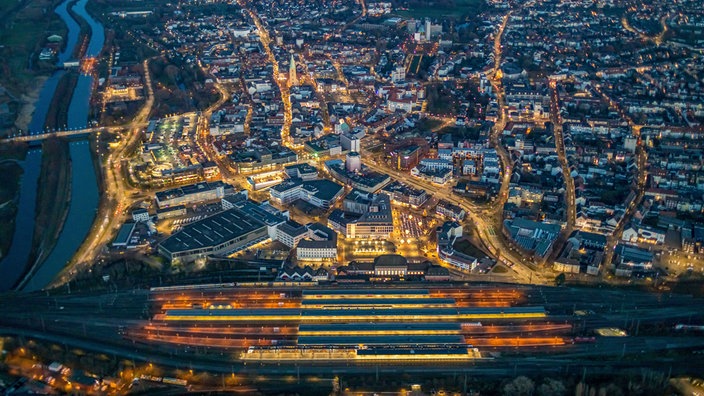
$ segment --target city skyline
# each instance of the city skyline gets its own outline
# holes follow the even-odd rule
[[[704,279],[704,173],[702,169],[704,9],[697,1],[573,0],[316,1],[308,2],[238,0],[145,4],[128,0],[30,0],[2,6],[0,101],[0,305],[6,314],[0,322],[1,367],[0,390],[102,394],[167,391],[345,394],[387,392],[402,394],[630,394],[637,380],[642,394],[693,394],[703,391],[699,358],[704,317],[700,308]]]

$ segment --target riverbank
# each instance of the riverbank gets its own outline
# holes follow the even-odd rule
[[[49,76],[40,76],[32,80],[28,87],[26,92],[20,96],[21,104],[15,123],[15,127],[19,130],[24,131],[28,131],[34,113],[36,108],[36,104],[40,97],[41,92],[46,82],[49,78]]]
[[[0,22],[0,57],[3,61],[2,73],[0,73],[0,86],[4,87],[18,99],[19,107],[15,121],[15,127],[10,129],[26,131],[33,110],[34,96],[38,97],[39,93],[45,81],[55,69],[53,62],[40,61],[38,57],[40,51],[46,45],[48,37],[55,34],[65,39],[68,29],[56,13],[47,11],[55,8],[60,2],[56,0],[37,0],[19,4],[6,12]],[[66,42],[61,42],[62,47]]]
[[[45,128],[50,129],[66,129],[68,122],[68,111],[71,102],[65,99],[72,97],[77,85],[79,75],[77,72],[71,71],[63,75],[59,81],[53,98],[49,107],[44,125]]]
[[[23,173],[23,169],[17,161],[13,160],[0,161],[0,259],[6,256],[11,246],[15,228],[15,219],[18,209],[17,202],[19,198],[20,186],[20,181]]]
[[[30,266],[38,267],[53,249],[64,224],[68,212],[71,196],[71,168],[72,164],[69,152],[69,145],[67,141],[60,139],[47,139],[42,146],[43,154],[39,182],[40,188],[37,195],[35,224],[31,251],[28,262]]]

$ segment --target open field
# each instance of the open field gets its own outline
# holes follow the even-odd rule
[[[48,36],[52,34],[58,34],[65,38],[66,28],[57,15],[51,11],[57,3],[51,0],[37,0],[28,3],[15,12],[9,12],[9,16],[3,22],[4,28],[0,30],[0,55],[3,59],[2,68],[0,74],[0,83],[14,93],[20,95],[24,92],[25,88],[34,77],[48,73],[53,67],[53,65],[35,61],[38,53]],[[0,10],[10,10],[17,2],[10,0],[2,0]]]
[[[403,10],[395,12],[397,14],[401,16],[418,18],[427,17],[433,18],[446,17],[455,17],[457,18],[462,16],[476,13],[478,8],[484,4],[484,0],[454,0],[456,1],[442,2],[437,5],[427,1],[428,5],[411,5],[408,10]]]

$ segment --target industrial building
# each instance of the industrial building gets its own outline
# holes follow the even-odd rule
[[[161,243],[158,248],[159,253],[172,262],[189,262],[212,255],[222,255],[232,253],[246,248],[269,238],[266,224],[258,219],[236,208],[232,208],[188,225]]]

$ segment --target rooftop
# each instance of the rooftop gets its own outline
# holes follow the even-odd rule
[[[175,252],[184,251],[215,246],[247,234],[265,226],[263,222],[237,209],[229,209],[192,224],[186,225],[183,229],[162,242],[161,247],[170,252]]]

